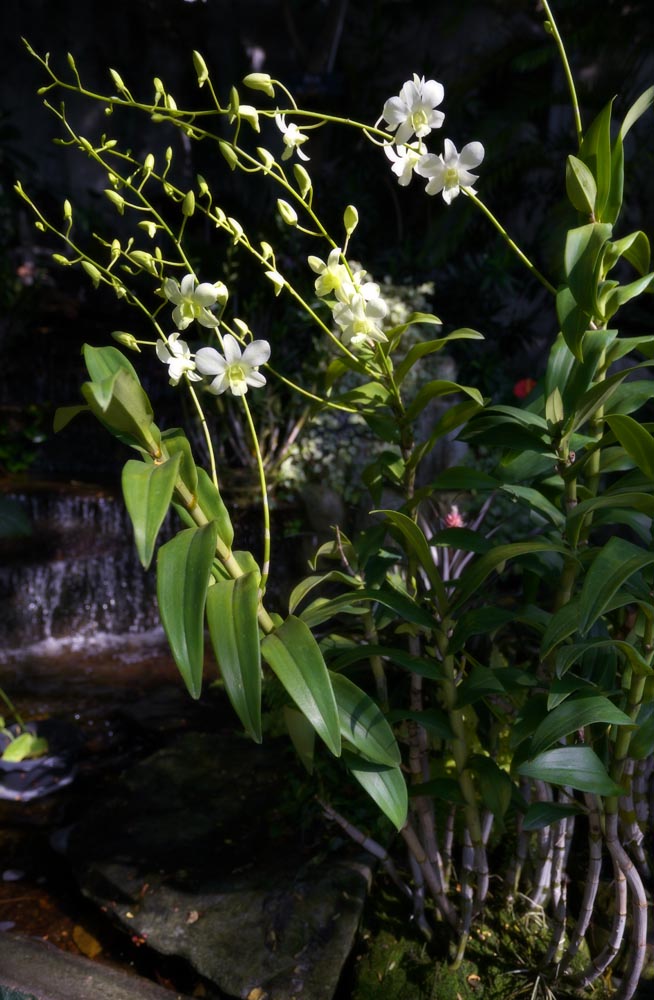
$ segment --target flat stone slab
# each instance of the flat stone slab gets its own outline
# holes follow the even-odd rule
[[[45,942],[9,933],[0,933],[0,1000],[191,1000],[183,995],[160,987],[150,981],[60,950]]]
[[[302,849],[300,838],[293,830],[280,834],[279,793],[284,771],[291,766],[273,743],[261,746],[229,736],[189,733],[134,767],[125,776],[116,799],[93,808],[86,820],[73,830],[67,851],[84,893],[128,931],[159,952],[183,958],[224,993],[245,1000],[331,1000],[354,941],[371,875],[368,855],[355,859],[337,856],[318,862]]]

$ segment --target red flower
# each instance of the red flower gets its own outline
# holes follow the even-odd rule
[[[513,387],[513,393],[516,398],[522,399],[528,396],[536,386],[536,381],[532,378],[523,378],[516,382]]]

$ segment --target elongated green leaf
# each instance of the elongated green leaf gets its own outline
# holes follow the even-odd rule
[[[620,131],[620,136],[623,140],[628,132],[639,119],[654,103],[654,86],[647,89],[634,103],[630,108],[624,118]]]
[[[247,573],[235,580],[219,580],[209,587],[207,594],[206,613],[212,645],[229,699],[247,733],[259,744],[262,740],[261,715],[261,663],[259,633],[257,617],[259,602],[259,573]]]
[[[546,659],[555,648],[568,637],[577,631],[580,613],[580,605],[579,598],[574,598],[558,610],[551,618],[544,632],[541,645],[541,659]],[[634,602],[634,595],[626,591],[616,591],[604,609],[606,613]]]
[[[534,759],[523,763],[518,767],[518,772],[525,776],[557,785],[568,786],[576,790],[585,791],[602,796],[611,796],[623,794],[623,789],[611,779],[600,759],[590,747],[584,745],[551,749],[539,755]]]
[[[392,730],[378,705],[356,685],[344,676],[330,671],[330,676],[337,706],[342,737],[355,747],[358,753],[368,760],[392,767],[401,764],[401,754]]]
[[[582,428],[585,423],[595,415],[599,407],[605,405],[628,376],[642,368],[651,367],[654,362],[647,361],[618,372],[591,387],[583,396],[578,403],[566,429],[569,434]]]
[[[592,223],[568,231],[564,254],[564,263],[570,291],[575,301],[582,310],[592,316],[598,314],[597,291],[603,251],[611,235],[612,228],[609,224]]]
[[[505,484],[501,488],[503,492],[514,498],[518,502],[544,517],[560,529],[565,523],[565,518],[562,512],[543,495],[541,491],[527,486]]]
[[[343,750],[343,758],[348,769],[353,776],[361,785],[379,808],[395,826],[400,831],[406,822],[408,807],[408,794],[405,780],[399,767],[389,767],[371,762],[347,750]]]
[[[325,573],[310,575],[300,582],[293,590],[289,598],[289,612],[294,613],[297,607],[312,590],[325,583],[339,583],[351,590],[358,590],[361,586],[360,580],[339,570],[333,570]]]
[[[437,680],[443,678],[443,667],[437,660],[429,660],[417,657],[406,650],[382,645],[365,643],[354,647],[338,655],[331,663],[335,669],[341,670],[357,662],[368,660],[373,656],[380,656],[387,660],[391,666],[398,666],[427,678]],[[403,715],[393,717],[397,719],[408,717]]]
[[[408,547],[410,553],[414,555],[420,565],[426,573],[441,611],[444,612],[447,604],[447,596],[445,587],[424,534],[418,525],[406,515],[398,511],[392,510],[374,510],[370,513],[383,515],[392,526],[399,530]]]
[[[448,741],[452,739],[454,735],[447,713],[443,710],[438,708],[426,709],[421,711],[404,708],[390,710],[387,716],[388,722],[402,722],[407,720],[415,722],[432,735],[442,740]]]
[[[575,664],[594,650],[608,649],[620,652],[627,661],[636,675],[641,676],[648,675],[653,672],[636,648],[626,641],[614,639],[602,639],[593,642],[575,643],[561,647],[556,654],[556,668],[557,676],[561,677]],[[632,595],[631,601],[635,600]]]
[[[467,705],[475,703],[491,694],[505,694],[505,689],[497,672],[480,664],[475,664],[472,669],[470,675],[463,680],[457,688],[456,701],[457,708],[462,708]]]
[[[216,523],[218,530],[218,537],[230,548],[234,539],[234,531],[230,516],[221,495],[208,474],[204,469],[197,467],[197,488],[195,496],[196,502],[207,519]],[[190,513],[180,505],[174,505],[183,522],[191,526],[195,523]]]
[[[654,553],[644,550],[621,538],[613,537],[606,544],[593,561],[586,574],[580,597],[578,630],[584,636],[594,623],[604,612],[610,600],[626,580],[644,567],[654,563]]]
[[[551,711],[539,725],[533,735],[530,746],[530,756],[534,757],[553,746],[566,736],[586,726],[598,723],[612,725],[633,727],[633,720],[613,704],[608,698],[600,696],[583,696],[585,697],[570,698]]]
[[[119,369],[114,374],[103,380],[83,383],[81,392],[94,415],[111,433],[131,446],[147,451],[154,450],[155,444],[160,437],[159,431],[153,423],[153,414],[149,399],[138,381],[123,369]]]
[[[406,410],[406,421],[413,421],[424,409],[431,400],[455,393],[463,393],[471,397],[479,406],[483,406],[483,398],[476,388],[462,385],[448,380],[431,380],[420,389]]]
[[[298,709],[286,704],[283,709],[284,718],[290,738],[301,762],[309,774],[313,774],[314,766],[315,744],[316,735],[315,730],[303,714]]]
[[[484,339],[482,334],[472,329],[462,328],[451,333],[444,337],[428,341],[421,341],[411,347],[404,358],[397,366],[395,372],[396,383],[400,384],[417,361],[425,356],[439,351],[451,341],[461,339],[470,339],[479,340]]]
[[[607,320],[611,318],[621,306],[635,298],[652,287],[654,283],[654,271],[626,285],[622,285],[614,288],[601,297],[601,312]]]
[[[120,370],[126,371],[137,383],[139,381],[137,373],[133,366],[126,356],[116,348],[111,346],[96,348],[85,343],[83,350],[83,355],[90,378],[93,382],[100,382],[115,375]]]
[[[567,550],[557,542],[542,539],[500,545],[473,562],[470,567],[465,570],[458,582],[455,598],[452,608],[458,607],[479,590],[484,581],[491,572],[503,566],[505,562],[523,555],[541,552],[557,552],[565,555]]]
[[[537,802],[530,804],[523,818],[522,827],[524,831],[533,831],[541,829],[558,822],[562,819],[585,812],[580,804],[574,803]]]
[[[357,590],[333,599],[320,599],[312,603],[299,616],[311,628],[340,613],[364,613],[361,605],[373,603],[381,605],[395,612],[400,618],[427,628],[432,628],[434,624],[433,614],[407,596],[389,587],[378,588],[368,588]]]
[[[597,194],[595,206],[595,217],[600,221],[604,220],[604,210],[611,188],[612,166],[611,143],[611,118],[613,98],[609,103],[603,108],[591,124],[584,137],[579,150],[579,157],[590,169],[595,179],[597,187]]]
[[[613,414],[607,417],[607,422],[622,445],[641,471],[650,479],[654,480],[654,437],[635,420],[629,416],[622,414]]]
[[[302,620],[290,615],[279,628],[264,638],[261,644],[262,655],[291,697],[335,756],[340,756],[341,748],[340,722],[332,684],[320,649],[310,630]]]
[[[56,409],[53,421],[53,432],[58,433],[62,430],[78,415],[83,412],[89,412],[89,407],[83,404],[70,406],[60,407]]]
[[[607,509],[607,514],[602,523],[611,523],[611,511],[616,514],[616,522],[620,522],[621,516],[620,508],[633,510],[650,516],[654,515],[654,496],[646,493],[632,492],[634,493],[623,493],[618,497],[611,495],[605,495],[591,498],[578,504],[570,514],[567,522],[572,525],[578,520],[583,518],[589,513]]]
[[[191,696],[196,699],[200,697],[203,668],[204,638],[203,628],[205,604],[217,538],[217,526],[211,522],[200,528],[196,527],[184,530],[159,548],[157,563],[157,594],[160,616],[174,659]]]
[[[503,625],[514,620],[516,616],[515,612],[501,608],[489,606],[471,610],[460,617],[448,644],[448,652],[454,655],[460,651],[470,637],[481,634],[490,636]]]
[[[593,215],[597,196],[597,186],[592,173],[585,163],[572,155],[568,155],[566,165],[566,188],[569,199],[575,209],[585,215]]]
[[[195,494],[197,489],[198,473],[193,457],[190,444],[184,431],[180,428],[171,428],[161,433],[162,444],[169,456],[180,455],[181,459],[179,474],[185,486],[191,493]]]
[[[589,328],[592,316],[579,305],[570,289],[566,286],[558,290],[556,297],[556,309],[562,336],[567,346],[575,358],[581,362],[584,356],[583,345],[584,336]]]
[[[474,754],[469,758],[468,765],[470,769],[477,777],[479,790],[483,803],[500,821],[511,803],[513,784],[508,774],[490,757],[480,754]]]
[[[122,487],[125,503],[133,526],[135,542],[141,563],[146,569],[150,566],[157,537],[170,506],[178,476],[181,457],[179,454],[160,464],[131,460],[124,465],[122,476]]]

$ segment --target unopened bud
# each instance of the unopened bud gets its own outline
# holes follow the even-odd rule
[[[293,167],[294,175],[302,198],[304,199],[310,191],[312,187],[312,183],[307,171],[301,164],[295,163]]]
[[[208,69],[204,59],[198,51],[194,50],[193,53],[193,61],[197,76],[199,87],[202,87],[209,77]]]
[[[272,80],[269,74],[255,72],[247,75],[243,80],[244,85],[251,89],[264,92],[268,97],[274,97],[274,89]]]
[[[358,225],[359,217],[358,212],[355,206],[349,205],[345,208],[344,217],[344,225],[348,237],[352,234]]]
[[[136,339],[133,334],[122,331],[113,331],[111,335],[113,339],[130,350],[140,352],[140,348]]]
[[[296,226],[298,222],[298,217],[296,211],[289,203],[282,199],[278,199],[277,206],[280,215],[285,223],[290,226]]]

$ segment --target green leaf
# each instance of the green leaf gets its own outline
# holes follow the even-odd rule
[[[82,351],[87,369],[91,380],[95,382],[100,382],[115,375],[120,370],[124,371],[136,381],[139,381],[137,373],[132,364],[124,354],[112,345],[98,348],[85,344]]]
[[[468,705],[475,703],[491,694],[505,694],[505,689],[498,676],[497,672],[480,664],[475,664],[469,676],[465,678],[457,688],[456,697],[456,707],[460,709]]]
[[[14,739],[9,742],[2,754],[2,760],[14,763],[19,763],[29,758],[38,757],[48,752],[48,743],[44,738],[36,736],[33,732],[26,731],[21,733]]]
[[[465,805],[465,800],[461,791],[458,781],[452,778],[436,778],[423,783],[413,784],[409,786],[409,796],[413,798],[417,796],[429,796],[430,798],[442,800],[458,805]]]
[[[427,341],[421,341],[413,345],[395,369],[395,383],[400,384],[417,361],[425,356],[439,351],[451,341],[461,339],[483,340],[483,334],[471,329],[463,328],[454,331],[447,336],[438,339]],[[400,329],[404,329],[412,323],[408,323]]]
[[[557,651],[556,658],[556,671],[558,676],[562,676],[576,663],[590,653],[607,649],[621,653],[637,676],[651,675],[653,671],[635,647],[626,641],[614,639],[602,639],[591,642],[575,643],[564,646]]]
[[[601,269],[604,249],[612,233],[611,225],[594,222],[578,228],[569,230],[567,234],[564,255],[564,265],[569,289],[576,303],[583,311],[591,316],[598,315],[597,292]]]
[[[508,774],[490,757],[480,754],[473,754],[468,761],[468,766],[478,779],[478,786],[480,795],[485,806],[494,816],[501,820],[510,805],[513,791],[513,784]]]
[[[613,267],[622,256],[629,261],[641,276],[646,275],[649,270],[650,262],[650,248],[649,239],[643,231],[636,231],[611,243],[605,255],[605,263]]]
[[[180,428],[171,428],[161,433],[161,440],[169,456],[181,455],[181,462],[179,472],[180,478],[188,490],[195,494],[197,489],[198,473],[193,457],[191,447],[184,431]]]
[[[466,467],[452,467],[439,474],[430,485],[430,490],[461,491],[465,492],[479,490],[483,491],[495,489],[500,485],[497,479],[482,471]]]
[[[621,523],[621,509],[629,509],[643,513],[650,517],[654,514],[654,496],[644,493],[635,492],[631,493],[623,493],[617,496],[611,494],[591,498],[580,503],[568,514],[568,524],[573,525],[579,520],[590,514],[607,508],[607,516],[603,519],[603,523],[613,523],[610,516],[613,512],[616,516],[616,522]]]
[[[650,361],[645,361],[618,372],[592,386],[582,397],[577,404],[566,428],[566,433],[573,433],[583,427],[587,420],[592,419],[599,408],[605,405],[628,376],[642,368],[651,367],[654,362]]]
[[[334,755],[339,757],[341,750],[340,721],[331,680],[318,644],[304,621],[290,615],[281,626],[264,638],[261,644],[262,655],[295,703],[306,717]]]
[[[565,523],[565,515],[547,499],[540,490],[525,486],[504,484],[501,488],[503,492],[514,498],[519,502],[546,518],[557,528],[562,528]]]
[[[443,679],[443,670],[441,664],[435,660],[428,660],[417,657],[406,650],[375,644],[366,644],[354,646],[354,647],[339,655],[331,662],[333,667],[339,671],[354,663],[369,659],[374,656],[379,656],[388,660],[391,665],[400,667],[424,677],[435,680]],[[393,720],[411,717],[404,714],[393,715]]]
[[[428,542],[420,527],[408,516],[398,511],[392,510],[374,510],[369,513],[383,515],[390,524],[399,531],[406,544],[409,553],[413,555],[424,570],[429,580],[437,603],[443,614],[447,606],[447,594]]]
[[[579,306],[571,291],[568,287],[563,287],[556,293],[556,309],[562,336],[573,356],[581,362],[583,358],[583,338],[591,323],[591,316]]]
[[[218,536],[230,549],[234,539],[234,531],[229,513],[218,490],[215,486],[211,478],[204,469],[197,467],[197,487],[195,497],[197,504],[207,519],[216,523],[218,530]],[[195,522],[189,512],[181,505],[175,503],[175,508],[182,520],[189,526],[193,526]]]
[[[309,774],[313,774],[314,767],[315,741],[316,734],[314,728],[299,710],[289,705],[284,705],[283,709],[284,719],[287,729],[295,750],[301,762]]]
[[[633,727],[633,720],[613,704],[608,698],[600,696],[586,696],[575,698],[571,697],[550,712],[537,728],[533,735],[530,746],[530,756],[534,757],[553,746],[565,737],[582,728],[597,723],[602,723],[607,725],[628,726]]]
[[[464,614],[457,622],[448,645],[448,652],[454,655],[461,651],[468,639],[475,635],[486,635],[490,636],[502,626],[515,619],[515,613],[502,608],[489,606],[471,610]]]
[[[217,538],[217,526],[211,522],[200,528],[196,527],[184,530],[159,548],[157,563],[157,593],[160,616],[174,659],[191,696],[198,699],[201,691],[204,645],[204,633],[203,629],[205,604]]]
[[[518,768],[518,772],[523,776],[603,796],[620,796],[624,790],[610,778],[600,759],[589,746],[575,746],[551,749],[541,754],[534,759],[523,763]]]
[[[595,178],[597,189],[597,194],[595,206],[595,217],[600,221],[604,219],[604,211],[611,188],[612,170],[611,139],[611,117],[613,98],[597,116],[588,129],[580,146],[579,157],[589,168]]]
[[[297,608],[311,591],[317,587],[325,583],[339,583],[351,590],[358,590],[361,586],[361,582],[360,578],[355,577],[339,570],[333,570],[325,573],[310,575],[304,578],[293,590],[289,598],[289,612],[294,613]]]
[[[632,735],[629,745],[628,751],[628,755],[635,760],[644,760],[650,758],[654,751],[654,704],[650,703],[642,705],[637,719],[638,727]]]
[[[366,759],[387,766],[393,767],[401,764],[401,754],[392,730],[378,705],[364,692],[344,675],[329,671],[339,716],[341,736],[355,747],[356,751]]]
[[[96,417],[111,433],[131,446],[150,452],[158,450],[156,442],[160,435],[153,423],[153,414],[149,399],[139,383],[123,369],[119,369],[112,375],[101,381],[87,382],[83,384],[81,391],[90,409]]]
[[[574,598],[552,615],[542,638],[540,654],[542,660],[546,659],[555,648],[568,637],[577,631],[580,613],[580,598]],[[608,612],[627,605],[634,602],[633,594],[624,591],[617,591],[603,610]]]
[[[122,474],[122,489],[125,502],[133,527],[135,541],[140,561],[146,570],[150,565],[157,537],[170,506],[176,483],[179,477],[180,454],[160,464],[131,460],[125,464]]]
[[[56,434],[64,429],[76,416],[83,412],[89,412],[89,406],[82,404],[73,406],[59,407],[56,409],[53,421],[53,429]]]
[[[309,627],[314,627],[339,613],[347,612],[350,607],[355,613],[363,613],[357,606],[361,603],[377,603],[395,612],[400,619],[431,629],[435,626],[433,614],[409,597],[389,587],[360,589],[333,599],[322,599],[313,603],[303,611],[300,617]]]
[[[475,388],[458,384],[449,380],[437,379],[426,383],[418,392],[407,408],[405,418],[407,422],[413,421],[424,409],[431,400],[455,393],[463,393],[471,397],[479,406],[483,406],[483,398],[480,392]]]
[[[475,561],[467,568],[459,579],[452,608],[458,607],[479,590],[484,581],[493,570],[498,569],[507,561],[524,555],[540,552],[557,552],[566,555],[567,549],[557,542],[545,540],[533,540],[523,542],[511,543],[498,546]]]
[[[607,417],[607,422],[615,435],[627,452],[647,478],[654,480],[654,437],[635,420],[629,416],[621,414],[614,414]]]
[[[359,782],[380,809],[399,831],[406,822],[408,807],[408,794],[405,780],[399,767],[387,767],[366,760],[345,749],[343,755],[346,766],[355,779]]]
[[[566,188],[569,199],[575,209],[585,215],[593,215],[597,196],[597,186],[592,173],[585,163],[573,155],[569,155],[566,164]]]
[[[259,595],[259,573],[247,573],[235,580],[217,580],[207,591],[206,612],[212,646],[230,702],[248,734],[259,744],[262,740],[261,711],[261,660],[258,621]]]
[[[619,135],[623,141],[628,132],[639,119],[654,103],[654,85],[645,91],[634,103],[628,111],[623,121]]]
[[[601,307],[602,314],[607,320],[611,318],[621,306],[635,298],[650,288],[654,283],[654,271],[626,285],[619,286],[608,291],[606,295],[602,296]]]
[[[577,626],[581,634],[585,635],[594,623],[605,611],[611,599],[626,580],[643,568],[654,563],[654,553],[644,550],[621,538],[612,537],[595,558],[587,571],[579,599],[579,620]]]
[[[522,827],[524,831],[535,831],[544,828],[570,816],[576,815],[585,812],[579,803],[571,803],[535,802],[529,806],[523,818]]]

